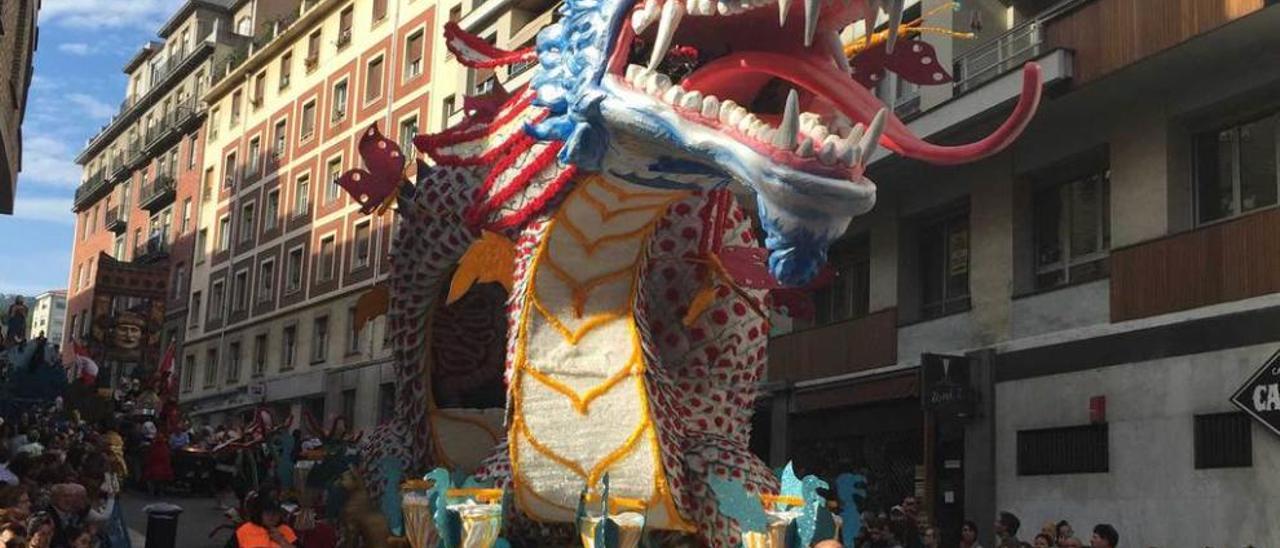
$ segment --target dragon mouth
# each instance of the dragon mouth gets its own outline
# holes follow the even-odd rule
[[[871,109],[848,99],[862,88],[850,76],[838,31],[857,20],[856,3],[834,0],[667,0],[638,0],[620,32],[608,66],[619,81],[666,104],[683,119],[712,128],[754,150],[776,164],[822,178],[861,182],[865,164],[874,152],[885,123],[886,112],[877,104]]]

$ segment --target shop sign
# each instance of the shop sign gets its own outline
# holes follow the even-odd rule
[[[934,354],[923,354],[921,361],[921,387],[922,405],[925,410],[936,412],[940,415],[964,418],[971,416],[976,398],[975,392],[970,383],[970,361],[968,357]]]
[[[1231,398],[1232,403],[1244,411],[1273,432],[1280,436],[1280,351],[1268,359],[1258,371],[1251,376]]]

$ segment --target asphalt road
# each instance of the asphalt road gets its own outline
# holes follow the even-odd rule
[[[224,520],[221,510],[216,506],[213,497],[191,497],[179,495],[165,496],[152,496],[136,491],[128,491],[122,497],[123,510],[127,524],[130,529],[133,548],[144,548],[147,521],[147,517],[143,509],[150,504],[158,502],[165,502],[177,505],[183,509],[178,522],[178,535],[176,546],[183,548],[223,548],[232,533],[225,528],[211,539],[208,534]]]

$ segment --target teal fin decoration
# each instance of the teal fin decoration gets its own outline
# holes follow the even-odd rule
[[[836,492],[840,507],[842,520],[841,537],[842,543],[847,546],[852,546],[859,534],[862,526],[858,503],[866,499],[866,478],[860,474],[844,473],[836,477]]]
[[[795,475],[792,462],[788,462],[779,475],[780,487],[780,495],[799,498],[803,498],[803,488],[801,480]],[[791,505],[783,505],[789,509]]]
[[[825,489],[829,487],[826,482],[815,476],[810,475],[802,479],[802,497],[805,503],[801,509],[801,515],[797,520],[797,529],[801,546],[809,546],[817,538],[822,539],[817,535],[818,529],[819,513],[825,511],[825,499],[816,492],[820,488]]]
[[[742,483],[724,478],[711,472],[708,476],[708,483],[716,497],[720,513],[736,521],[742,533],[753,532],[766,532],[768,525],[767,515],[759,498],[747,492]]]
[[[404,463],[400,458],[390,457],[384,457],[378,461],[378,467],[382,472],[387,482],[380,503],[381,509],[388,522],[389,529],[394,536],[404,536],[403,511],[401,507],[401,492],[400,485],[403,477]]]

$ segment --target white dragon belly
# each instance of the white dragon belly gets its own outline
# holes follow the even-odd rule
[[[515,367],[511,378],[512,410],[508,440],[517,500],[523,510],[539,520],[572,521],[583,485],[597,486],[607,472],[612,500],[644,506],[649,527],[687,529],[675,509],[667,488],[645,384],[645,362],[635,316],[636,300],[650,236],[671,203],[687,196],[686,192],[657,190],[594,176],[580,180],[549,223],[531,261],[516,342]]]

